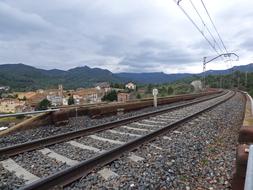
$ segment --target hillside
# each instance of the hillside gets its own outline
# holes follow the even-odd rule
[[[153,83],[159,84],[164,83],[173,82],[178,80],[187,79],[187,78],[203,76],[203,73],[194,74],[188,73],[168,74],[166,74],[162,72],[157,72],[153,73],[119,73],[115,74],[119,77],[122,78],[130,79],[136,82],[144,84]],[[210,70],[206,71],[206,75],[223,75],[232,73],[234,71],[239,71],[243,72],[247,71],[249,72],[253,72],[253,63],[251,63],[251,64],[239,66],[235,66],[232,68],[225,70]]]
[[[162,72],[155,72],[153,73],[119,73],[115,75],[119,77],[119,78],[126,79],[126,80],[129,79],[135,82],[145,84],[153,83],[154,84],[159,84],[171,82],[181,79],[191,76],[193,75],[191,74],[186,74],[188,73],[182,74],[166,74]]]
[[[48,70],[38,69],[27,65],[21,64],[6,64],[4,65],[0,65],[0,86],[4,85],[5,86],[9,86],[13,89],[22,91],[31,90],[42,88],[51,88],[55,87],[59,84],[63,84],[65,88],[70,89],[74,89],[80,87],[86,87],[91,86],[95,83],[105,81],[118,82],[122,81],[110,71],[97,68],[90,68],[86,66],[84,67],[78,67],[67,71],[57,70],[59,69]]]
[[[22,91],[33,90],[41,88],[52,88],[57,87],[58,84],[63,84],[65,89],[73,89],[81,87],[88,87],[92,86],[96,83],[106,81],[114,83],[123,83],[131,81],[141,84],[157,84],[174,82],[178,80],[186,80],[190,78],[200,77],[204,73],[194,74],[187,73],[171,74],[166,74],[162,72],[144,73],[118,73],[114,74],[108,70],[97,68],[90,68],[87,66],[82,67],[78,67],[65,71],[57,69],[49,70],[40,69],[30,66],[22,64],[5,64],[0,66],[0,86],[10,86],[12,90]],[[236,66],[227,70],[210,70],[205,73],[208,75],[222,75],[231,73],[233,71],[249,72],[253,72],[253,64],[248,64],[250,65]]]
[[[210,70],[206,71],[206,75],[223,75],[232,73],[234,71],[247,72],[245,71],[249,72],[253,72],[253,63],[250,63],[252,64],[237,66],[235,66],[229,69],[225,70]],[[199,74],[202,75],[202,74],[203,73]]]

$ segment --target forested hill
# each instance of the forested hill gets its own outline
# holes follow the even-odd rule
[[[0,66],[0,86],[10,86],[12,90],[22,91],[33,90],[41,88],[52,88],[57,87],[58,84],[63,84],[65,89],[75,89],[81,87],[89,87],[93,85],[98,82],[102,82],[106,81],[112,83],[123,83],[131,81],[141,84],[157,84],[173,82],[179,80],[191,77],[192,76],[202,76],[204,73],[194,74],[186,73],[170,74],[166,74],[162,72],[144,73],[113,73],[108,70],[97,68],[91,68],[87,66],[79,67],[74,68],[66,71],[56,69],[50,70],[39,69],[34,67],[23,64],[5,64]],[[253,72],[253,64],[248,64],[250,65],[237,66],[227,70],[213,70],[207,71],[207,75],[222,75],[231,73],[232,71]]]
[[[90,68],[86,66],[82,67],[78,67],[67,71],[59,70],[55,69],[51,70],[46,70],[40,69],[26,65],[22,64],[6,64],[4,65],[0,65],[0,86],[9,86],[13,89],[23,91],[28,90],[32,90],[42,88],[50,88],[55,87],[59,84],[63,84],[65,88],[69,89],[73,89],[81,87],[88,87],[94,85],[94,83],[105,81],[116,82],[121,82],[121,79],[120,79],[112,73],[110,71],[97,68]]]

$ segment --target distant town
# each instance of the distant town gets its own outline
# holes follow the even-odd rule
[[[51,107],[57,107],[73,105],[80,105],[90,103],[99,103],[103,101],[116,101],[123,102],[140,97],[139,93],[136,97],[136,84],[130,82],[118,88],[119,86],[115,85],[116,87],[111,86],[108,82],[102,82],[97,84],[92,88],[79,88],[75,90],[64,90],[64,86],[61,84],[58,85],[58,88],[54,89],[39,89],[35,91],[23,92],[13,92],[9,93],[10,87],[6,86],[0,86],[0,91],[2,92],[0,102],[0,113],[10,113],[25,112],[45,109]],[[139,89],[140,93],[144,93],[144,89]]]
[[[67,107],[73,105],[77,105],[94,104],[104,102],[125,102],[131,100],[140,99],[145,98],[152,97],[152,92],[153,88],[157,88],[159,92],[159,96],[168,96],[174,94],[179,94],[190,93],[196,91],[201,91],[201,81],[194,81],[190,84],[182,84],[170,85],[166,84],[162,85],[142,85],[138,86],[133,82],[129,82],[125,84],[111,84],[107,82],[103,82],[97,83],[91,88],[78,88],[75,90],[65,90],[63,85],[59,83],[58,88],[52,89],[39,89],[35,91],[21,92],[12,92],[10,86],[0,86],[0,113],[13,113],[28,112],[38,110],[44,110],[52,108],[58,108]]]

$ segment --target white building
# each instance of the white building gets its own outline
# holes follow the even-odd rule
[[[102,90],[106,93],[111,91],[111,88],[109,83],[107,82],[100,82],[102,83],[97,83],[95,86],[96,89],[100,91]]]
[[[88,89],[83,89],[75,92],[73,93],[73,97],[74,99],[76,104],[90,103],[94,103],[101,102],[101,96],[98,96],[101,94],[97,88],[86,88]]]
[[[134,83],[130,82],[128,83],[124,86],[128,89],[135,90],[136,89],[136,85]]]
[[[52,106],[61,106],[63,102],[63,100],[62,96],[48,95],[47,94],[47,99],[51,102]]]
[[[199,80],[195,80],[197,81],[192,81],[191,84],[194,88],[194,92],[195,90],[197,92],[202,90],[202,82]]]
[[[79,105],[81,104],[79,103],[81,103],[83,98],[81,96],[77,95],[73,95],[74,100],[74,104]]]
[[[63,105],[63,87],[62,85],[58,85],[58,89],[53,89],[47,90],[46,95],[47,93],[47,99],[51,102],[52,106],[59,106]]]
[[[10,87],[8,86],[0,86],[0,91],[9,91],[10,89]]]
[[[68,99],[67,98],[63,98],[62,101],[62,105],[68,105]]]
[[[0,112],[3,113],[16,113],[17,111],[20,112],[20,110],[23,110],[25,106],[25,101],[20,101],[16,99],[3,99],[1,100],[0,101]]]

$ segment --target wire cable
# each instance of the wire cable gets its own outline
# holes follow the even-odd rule
[[[190,16],[179,4],[177,0],[174,0],[174,1],[185,15],[195,27],[201,34],[207,42],[217,54],[218,55],[220,55],[216,48],[215,47],[205,35],[194,21]]]
[[[227,49],[218,31],[209,13],[206,7],[204,2],[202,1],[204,0],[201,0],[201,2],[210,20],[219,38],[226,52],[227,53],[228,53]]]
[[[207,25],[206,24],[204,20],[200,14],[196,7],[192,1],[193,0],[190,0],[190,2],[195,11],[199,17],[204,27],[205,27],[212,38],[214,42],[214,44],[217,44],[217,46],[221,52],[222,54],[223,52],[223,51],[219,44],[216,40],[214,36]]]

